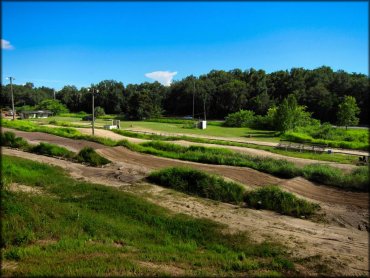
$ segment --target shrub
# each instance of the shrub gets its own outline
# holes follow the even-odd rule
[[[239,203],[243,201],[243,197],[244,189],[240,185],[233,182],[229,182],[220,177],[204,173],[200,171],[188,168],[173,167],[154,172],[149,175],[148,180],[157,184],[183,192],[219,201],[231,203]]]
[[[252,125],[254,120],[254,112],[249,110],[240,110],[240,111],[233,113],[229,114],[225,119],[224,126],[231,127],[248,127]]]
[[[272,210],[283,214],[297,217],[306,216],[311,216],[321,207],[317,204],[315,204],[302,199],[297,198],[296,196],[291,193],[282,191],[278,186],[272,185],[257,189],[246,193],[244,197],[245,201],[249,207],[265,209]]]
[[[103,107],[97,106],[96,108],[95,106],[94,113],[95,117],[100,117],[105,115],[105,112]]]
[[[99,166],[104,165],[109,163],[111,162],[107,159],[101,156],[97,153],[96,153],[94,149],[90,147],[84,147],[78,154],[76,157],[79,162],[84,162],[89,164],[93,166]]]

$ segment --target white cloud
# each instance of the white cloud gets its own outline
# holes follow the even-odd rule
[[[10,43],[9,41],[2,39],[1,40],[1,48],[4,49],[11,50],[15,48],[10,44]]]
[[[147,73],[146,72],[145,77],[155,80],[159,82],[163,85],[166,86],[170,86],[171,83],[173,78],[177,73],[178,72],[160,71],[154,71],[156,72]]]

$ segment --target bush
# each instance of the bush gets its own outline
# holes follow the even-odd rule
[[[245,201],[249,207],[265,209],[272,210],[283,214],[297,217],[306,216],[310,216],[314,214],[320,207],[319,205],[298,198],[291,193],[282,191],[278,186],[267,186],[246,193],[244,197]]]
[[[45,99],[39,103],[36,107],[36,109],[41,110],[50,110],[54,115],[58,115],[62,113],[68,113],[68,108],[58,100],[49,99]]]
[[[254,112],[249,110],[241,110],[238,112],[232,113],[228,115],[225,119],[224,126],[229,127],[251,127],[254,121]]]
[[[104,108],[99,106],[98,106],[96,107],[95,107],[94,111],[95,117],[97,117],[104,116],[105,114]]]
[[[188,168],[173,167],[154,172],[149,175],[148,180],[157,184],[183,192],[219,201],[231,203],[241,203],[243,200],[244,189],[240,185],[233,182],[226,182],[223,178],[216,176],[204,173],[200,171]]]
[[[99,166],[104,165],[109,163],[111,162],[107,159],[101,156],[97,153],[96,153],[94,149],[90,147],[85,147],[80,151],[76,157],[79,162],[84,162],[89,164],[93,166]]]

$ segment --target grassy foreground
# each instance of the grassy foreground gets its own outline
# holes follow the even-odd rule
[[[177,274],[186,275],[221,276],[241,275],[264,276],[299,275],[293,263],[282,246],[270,242],[254,243],[249,239],[247,234],[226,234],[221,231],[223,227],[211,221],[193,218],[179,214],[173,214],[166,210],[142,199],[116,189],[74,180],[65,174],[62,169],[19,158],[3,156],[2,218],[2,255],[3,275],[21,276],[62,275],[72,276],[129,275],[170,275]],[[11,183],[27,185],[39,193],[15,191],[7,189]]]

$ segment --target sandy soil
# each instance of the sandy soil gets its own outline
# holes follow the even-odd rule
[[[339,276],[348,275],[369,275],[368,244],[368,232],[359,230],[356,226],[357,223],[349,223],[356,218],[366,222],[368,218],[368,194],[345,192],[323,186],[317,186],[299,178],[288,180],[281,180],[271,177],[285,188],[289,190],[303,191],[297,194],[316,201],[321,205],[327,221],[323,223],[318,223],[307,220],[294,218],[277,214],[273,212],[249,209],[194,197],[140,181],[151,169],[163,167],[169,163],[178,163],[168,159],[164,159],[133,153],[119,147],[110,149],[100,149],[99,151],[113,158],[121,157],[105,168],[94,168],[66,161],[5,148],[2,149],[3,154],[16,156],[46,163],[64,168],[75,178],[117,187],[123,190],[142,196],[175,212],[185,213],[197,217],[204,217],[225,224],[229,232],[244,231],[250,232],[252,238],[259,241],[270,239],[281,242],[291,248],[293,255],[300,257],[322,255],[322,263],[333,268],[334,273]],[[256,180],[250,184],[252,187],[264,184],[263,179],[270,176],[253,171],[246,171],[242,176],[242,170],[246,170],[245,168],[205,165],[188,163],[197,168],[204,167],[209,171],[216,171],[220,174],[244,180]],[[337,219],[341,219],[343,223],[339,223]],[[306,269],[307,274],[313,274]]]

